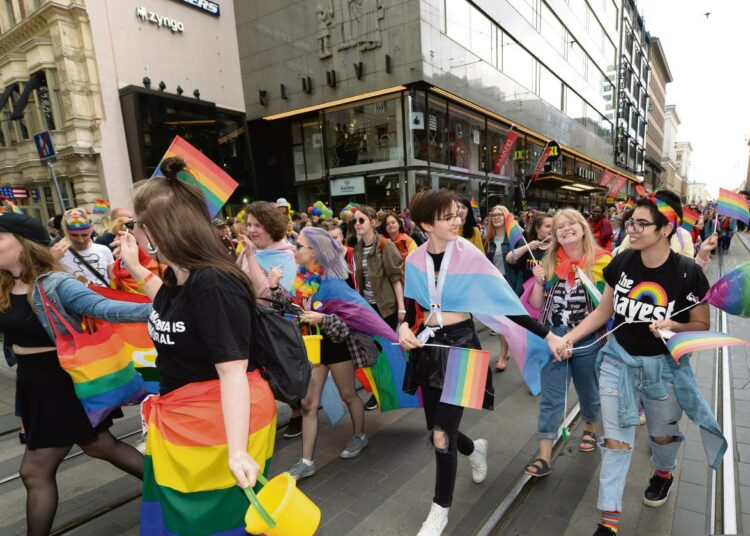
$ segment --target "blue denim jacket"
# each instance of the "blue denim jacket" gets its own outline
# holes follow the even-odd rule
[[[632,356],[620,345],[614,337],[610,335],[608,344],[599,352],[596,365],[597,374],[604,357],[624,363],[620,377],[618,418],[620,427],[638,426],[639,422],[639,407],[635,389],[634,369],[642,368],[643,379],[639,390],[648,398],[654,400],[663,400],[667,398],[667,393],[662,381],[670,382],[674,387],[675,396],[679,405],[691,420],[700,427],[701,437],[708,462],[713,469],[718,469],[727,447],[727,443],[711,410],[699,389],[687,356],[682,357],[679,364],[668,354],[657,356]]]
[[[122,302],[108,299],[89,289],[82,283],[67,273],[59,272],[48,272],[37,277],[32,296],[32,300],[36,316],[54,342],[55,336],[50,325],[50,321],[45,312],[39,288],[40,283],[51,303],[73,327],[78,328],[81,324],[83,314],[115,323],[146,322],[152,308],[151,304],[134,303]],[[55,319],[55,326],[62,332],[67,332],[60,322]]]

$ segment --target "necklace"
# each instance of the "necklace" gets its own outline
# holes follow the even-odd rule
[[[320,286],[320,282],[323,274],[323,269],[320,264],[314,263],[307,266],[300,266],[298,270],[292,285],[292,290],[299,299],[304,300],[316,294]]]

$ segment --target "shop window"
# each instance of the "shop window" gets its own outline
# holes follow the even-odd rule
[[[413,158],[417,160],[428,161],[428,138],[428,125],[429,117],[426,106],[426,96],[424,92],[418,91],[414,96],[410,98],[411,104],[411,110],[408,124],[411,135]]]
[[[562,100],[563,96],[561,80],[545,67],[540,64],[539,96],[544,100],[559,110],[562,110]]]
[[[430,95],[428,99],[428,112],[425,127],[426,131],[429,161],[434,164],[449,165],[448,152],[448,147],[449,143],[448,134],[447,102],[443,99]]]
[[[400,174],[397,173],[393,174],[385,174],[373,176],[368,176],[366,180],[367,204],[377,209],[395,209],[398,213],[401,202],[400,199]]]
[[[439,177],[439,188],[443,188],[451,190],[460,196],[470,198],[472,197],[471,190],[471,182],[467,178],[466,180],[443,177]]]
[[[508,135],[509,130],[500,124],[492,121],[488,121],[487,126],[487,142],[486,147],[488,172],[497,175],[514,178],[515,176],[516,165],[518,161],[515,151],[523,147],[523,138],[521,137],[517,140],[505,164],[499,170],[495,171],[497,160]]]
[[[502,69],[505,74],[526,88],[534,88],[534,58],[514,40],[507,34],[503,33],[502,60]]]
[[[305,159],[305,167],[307,180],[321,179],[324,175],[323,146],[323,139],[319,121],[315,118],[314,120],[302,123],[302,130]]]
[[[351,107],[325,112],[325,120],[327,149],[330,168],[336,168],[398,160],[403,153],[401,138],[401,118],[400,97],[371,101]]]
[[[483,155],[482,148],[485,143],[485,129],[484,118],[450,103],[449,110],[449,154],[450,166],[472,172],[484,172],[484,166],[482,160]]]

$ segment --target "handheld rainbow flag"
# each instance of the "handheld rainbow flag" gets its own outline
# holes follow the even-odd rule
[[[744,195],[721,188],[717,204],[717,214],[737,219],[746,223],[750,223],[750,211],[747,199]]]
[[[687,207],[683,207],[683,219],[681,225],[686,231],[691,231],[697,222],[699,218],[699,213]]]
[[[110,202],[104,199],[97,199],[94,204],[93,210],[93,214],[105,214],[109,210],[110,206]]]
[[[635,205],[635,201],[631,198],[630,198],[623,208],[626,210],[633,210]]]
[[[750,260],[733,269],[722,277],[712,285],[702,301],[710,304],[730,314],[745,317],[750,317]]]
[[[174,140],[162,158],[162,162],[167,157],[178,156],[184,159],[187,165],[185,170],[179,174],[179,179],[186,183],[198,186],[204,195],[208,209],[209,216],[212,218],[216,216],[232,194],[238,188],[238,183],[196,148],[179,136],[175,136]],[[151,178],[163,176],[160,169],[161,161]]]
[[[490,353],[486,351],[466,348],[451,347],[449,351],[442,392],[440,402],[475,409],[482,409],[489,364]]]
[[[679,363],[680,358],[684,355],[688,353],[728,346],[750,346],[750,342],[720,332],[706,331],[696,331],[694,332],[684,332],[673,335],[665,341],[670,353],[675,361]]]
[[[505,225],[506,235],[508,238],[512,249],[516,249],[516,244],[520,241],[525,241],[522,230],[519,225],[515,220],[512,214],[509,213],[505,215]]]
[[[205,535],[244,535],[244,517],[248,503],[244,492],[237,484],[227,464],[228,449],[221,403],[221,391],[218,379],[188,384],[163,396],[152,396],[145,400],[141,408],[143,422],[148,425],[141,509],[141,534],[176,535],[200,534]],[[260,466],[262,474],[267,475],[273,453],[276,428],[276,411],[274,398],[269,387],[257,370],[247,374],[250,396],[249,434],[247,452]]]
[[[641,185],[635,185],[636,194],[637,192],[641,197],[645,197],[647,196],[647,192],[645,188]]]

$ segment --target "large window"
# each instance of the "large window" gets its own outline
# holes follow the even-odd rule
[[[484,166],[482,161],[483,155],[482,148],[485,142],[485,129],[484,118],[451,103],[449,107],[449,159],[451,168],[459,168],[466,171],[475,172],[484,172]]]
[[[566,100],[565,113],[571,118],[576,120],[585,125],[585,120],[586,114],[585,107],[585,103],[582,98],[571,89],[566,87]]]
[[[568,62],[575,70],[579,74],[583,77],[585,76],[586,62],[586,55],[584,51],[577,41],[571,41],[568,51]]]
[[[545,67],[540,64],[539,96],[548,103],[557,109],[562,111],[562,100],[563,96],[561,80]]]
[[[567,44],[566,39],[566,30],[555,14],[549,9],[545,3],[541,4],[541,34],[563,58],[565,54],[565,48]]]
[[[436,164],[449,164],[448,153],[448,129],[447,102],[443,99],[430,95],[428,99],[428,116],[426,120],[427,142],[430,162]]]
[[[507,34],[503,33],[502,62],[502,68],[503,72],[523,86],[530,89],[534,87],[534,58],[512,38]]]
[[[446,0],[446,34],[484,60],[494,65],[496,64],[496,51],[495,26],[489,18],[465,0]]]
[[[537,27],[536,22],[536,16],[539,0],[508,0],[511,5],[522,15],[525,20],[535,28]]]

